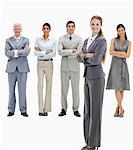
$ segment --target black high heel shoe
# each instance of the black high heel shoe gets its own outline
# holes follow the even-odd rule
[[[80,150],[96,150],[95,147],[90,147],[87,145],[85,146]],[[97,147],[97,149],[98,149],[98,148]]]

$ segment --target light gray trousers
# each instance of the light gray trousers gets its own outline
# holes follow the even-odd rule
[[[89,146],[94,147],[100,147],[101,141],[101,128],[102,110],[103,98],[105,82],[105,78],[104,77],[102,78],[94,79],[92,80],[85,78],[84,92],[85,96],[84,107],[84,133],[85,141]]]
[[[67,108],[67,97],[69,85],[69,81],[71,80],[72,92],[73,104],[72,109],[73,107],[73,111],[78,111],[79,105],[79,80],[80,74],[79,72],[69,71],[70,72],[66,71],[61,71],[61,103],[62,107],[66,112]]]

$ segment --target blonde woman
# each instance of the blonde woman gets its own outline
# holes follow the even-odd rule
[[[104,74],[101,63],[103,61],[104,63],[106,48],[107,50],[107,44],[106,40],[103,35],[102,30],[102,18],[99,16],[93,16],[91,19],[90,24],[92,32],[91,36],[85,40],[83,46],[82,50],[78,55],[77,57],[78,61],[84,63],[85,68],[84,75],[85,78],[84,91],[85,98],[84,103],[84,133],[85,141],[86,145],[81,149],[83,150],[95,150],[96,147],[100,147],[101,143],[101,124],[102,110],[103,98],[105,81]]]

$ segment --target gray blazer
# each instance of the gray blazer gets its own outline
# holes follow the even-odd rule
[[[71,40],[69,38],[67,34],[63,35],[65,36],[60,37],[58,43],[58,47],[59,55],[63,56],[62,57],[61,64],[61,71],[74,71],[79,72],[80,70],[79,62],[78,62],[76,58],[78,53],[82,48],[83,42],[82,38],[77,35],[74,34],[74,35]],[[77,49],[77,52],[75,53],[72,52],[72,49]]]
[[[18,43],[17,42],[14,36],[11,37],[6,40],[5,49],[5,54],[8,58],[8,60],[6,70],[7,73],[12,73],[16,71],[16,68],[18,68],[18,71],[21,72],[28,72],[30,71],[29,68],[27,57],[28,56],[30,51],[29,44],[29,39],[25,37],[21,37]],[[17,53],[18,57],[16,58],[14,58],[14,54],[13,50],[16,50],[15,49],[19,51]]]
[[[104,77],[105,75],[102,68],[101,61],[103,54],[106,52],[107,48],[107,43],[105,38],[103,37],[96,37],[89,47],[88,48],[87,50],[87,45],[88,39],[85,40],[83,46],[82,51],[85,53],[92,53],[94,54],[92,58],[86,58],[81,54],[79,53],[77,56],[77,60],[82,63],[84,63],[85,68],[84,69],[84,77],[87,77],[89,79],[94,79]]]

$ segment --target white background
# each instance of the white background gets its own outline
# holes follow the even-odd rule
[[[132,41],[133,26],[132,21],[132,5],[130,0],[109,0],[108,2],[96,0],[82,0],[78,1],[74,0],[61,1],[53,0],[37,0],[39,1],[31,0],[28,1],[24,0],[17,1],[5,0],[0,3],[0,76],[0,148],[3,150],[80,150],[84,143],[83,130],[83,107],[84,99],[83,86],[84,82],[83,75],[83,66],[81,63],[80,92],[80,110],[82,117],[78,118],[73,115],[72,108],[72,98],[71,87],[70,85],[68,96],[68,109],[66,117],[58,117],[61,108],[60,103],[60,57],[57,52],[55,59],[54,60],[53,93],[52,94],[52,111],[48,117],[39,117],[38,114],[37,85],[36,62],[36,58],[33,53],[35,40],[37,37],[42,35],[41,27],[45,22],[49,22],[52,25],[51,36],[57,39],[62,35],[66,33],[65,25],[68,20],[73,20],[76,24],[76,29],[75,33],[83,37],[83,39],[87,38],[90,33],[89,21],[93,15],[100,15],[103,19],[103,32],[107,40],[108,44],[107,56],[105,64],[103,67],[106,74],[106,82],[110,66],[111,58],[109,54],[109,45],[112,38],[116,36],[116,26],[120,23],[124,24],[126,28],[128,39]],[[28,75],[27,88],[28,118],[24,118],[20,114],[18,106],[18,96],[17,89],[16,87],[17,105],[15,115],[9,118],[6,116],[8,112],[7,108],[8,100],[8,86],[7,75],[5,71],[7,59],[4,53],[5,39],[9,37],[13,34],[12,29],[12,25],[16,22],[20,22],[23,26],[23,30],[22,34],[30,39],[31,52],[28,58],[31,72]],[[103,108],[102,133],[102,150],[128,150],[133,148],[132,135],[132,106],[133,95],[132,91],[133,87],[131,84],[131,91],[125,91],[123,106],[125,110],[125,114],[124,118],[114,118],[113,116],[116,105],[116,100],[113,90],[105,90]],[[133,82],[133,55],[132,52],[130,57],[127,61],[130,75],[130,83]]]

